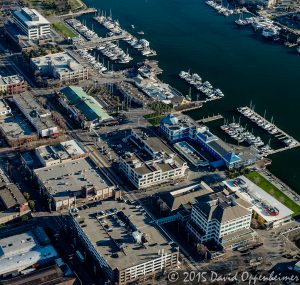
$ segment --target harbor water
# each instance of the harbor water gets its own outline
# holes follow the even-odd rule
[[[225,95],[223,99],[210,102],[201,109],[189,113],[195,120],[211,114],[221,113],[230,121],[239,119],[239,114],[235,111],[237,107],[248,105],[252,101],[256,111],[262,115],[266,112],[266,118],[270,121],[272,116],[276,125],[296,139],[300,141],[300,90],[299,86],[300,74],[300,58],[295,49],[291,49],[264,39],[249,28],[237,26],[234,21],[238,16],[224,17],[207,5],[204,0],[85,0],[87,5],[105,11],[108,16],[111,10],[114,19],[118,19],[122,27],[139,38],[146,38],[150,43],[150,47],[157,51],[157,56],[153,58],[159,60],[159,65],[164,71],[160,77],[163,81],[172,85],[186,95],[189,91],[189,86],[177,76],[181,70],[196,72],[204,79],[211,82],[213,86],[222,90]],[[295,190],[300,194],[300,147],[271,156],[272,164],[269,168],[273,173]],[[103,35],[103,28],[97,23],[92,20],[93,14],[80,17],[91,28]],[[219,127],[223,121],[216,121],[209,125],[222,139],[227,139],[225,134],[220,131]],[[262,136],[266,144],[270,136]],[[192,89],[192,94],[195,99],[196,91]],[[144,35],[136,34],[140,31],[144,31]],[[261,132],[257,127],[253,132]],[[143,59],[136,56],[135,61]]]

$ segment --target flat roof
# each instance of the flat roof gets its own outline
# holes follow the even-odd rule
[[[37,147],[35,150],[46,162],[48,161],[52,161],[60,159],[65,160],[75,156],[77,156],[85,154],[85,152],[81,146],[74,140],[68,140],[70,141],[61,142],[53,146],[49,145]]]
[[[4,133],[6,137],[10,137],[15,139],[20,138],[25,136],[29,136],[36,135],[32,128],[26,120],[20,115],[16,113],[12,114],[14,115],[9,115],[0,119],[0,127]]]
[[[189,204],[194,204],[195,202],[196,197],[197,197],[209,194],[214,192],[208,185],[203,182],[196,184],[186,187],[169,192],[164,192],[160,194],[161,199],[167,204],[168,208],[172,211],[177,210],[181,205],[185,206]]]
[[[35,66],[41,69],[51,64],[52,67],[54,67],[55,71],[59,73],[61,72],[72,71],[77,71],[82,69],[85,68],[71,53],[67,52],[58,52],[60,53],[49,54],[47,55],[34,58],[31,58],[31,62],[35,64]]]
[[[248,202],[252,205],[252,209],[264,218],[268,222],[274,222],[285,218],[295,213],[261,188],[244,176],[239,176],[238,178],[229,180],[223,182],[228,188],[236,193],[240,197]],[[263,206],[261,202],[262,202],[273,207],[275,207],[279,210],[279,214],[276,216],[272,216],[268,214],[266,210]]]
[[[25,92],[21,94],[17,94],[13,95],[13,98],[15,102],[21,111],[24,115],[30,117],[31,119],[34,123],[40,130],[57,127],[57,125],[54,121],[51,116],[51,112],[43,107],[41,105],[34,97],[30,92]]]
[[[24,82],[24,80],[22,76],[18,75],[12,75],[8,76],[3,76],[5,77],[0,76],[0,85],[5,85],[18,84],[22,82]]]
[[[50,22],[36,10],[35,9],[31,9],[27,7],[25,7],[20,10],[14,11],[14,15],[20,20],[28,27],[40,25],[50,25]]]
[[[82,230],[91,242],[96,250],[107,262],[112,269],[118,268],[120,270],[134,266],[160,257],[162,253],[171,253],[173,248],[152,222],[152,220],[140,206],[130,205],[122,202],[105,200],[99,206],[79,211],[76,220],[81,226],[85,225]],[[140,244],[136,242],[133,236],[132,232],[140,232],[147,242]],[[118,256],[112,256],[115,252]],[[110,211],[110,209],[116,209]]]
[[[152,131],[148,128],[144,127],[133,128],[130,138],[130,140],[138,149],[131,153],[132,147],[128,147],[125,143],[122,149],[126,151],[122,158],[135,169],[136,172],[143,175],[144,174],[153,172],[161,170],[164,172],[181,167],[186,162],[177,155]],[[144,146],[147,146],[147,151],[145,150]]]
[[[82,114],[90,121],[98,120],[102,121],[112,119],[112,117],[107,113],[103,107],[96,99],[91,96],[87,95],[81,87],[73,86],[68,86],[61,90],[61,92],[65,95],[72,105],[76,106],[77,110],[78,108]]]
[[[88,158],[79,158],[77,159],[50,166],[37,169],[33,170],[37,176],[47,190],[55,200],[62,200],[73,195],[72,193],[76,192],[81,191],[83,187],[99,189],[100,190],[113,186],[109,180],[93,165],[92,161]]]

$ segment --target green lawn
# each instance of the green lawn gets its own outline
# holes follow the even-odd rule
[[[294,212],[294,217],[299,216],[300,214],[300,206],[297,204],[283,193],[271,183],[256,171],[254,171],[247,174],[245,175],[246,177],[260,187],[279,201],[289,208]]]
[[[72,12],[73,11],[75,11],[83,7],[83,3],[81,1],[75,0],[68,0],[69,3],[71,7]]]
[[[68,38],[72,38],[76,37],[76,34],[71,30],[62,22],[57,22],[53,23],[53,26],[56,31],[61,34],[65,37]]]
[[[155,114],[150,114],[144,115],[144,118],[148,120],[148,122],[149,122],[154,126],[155,126],[159,125],[161,121],[166,115],[158,115],[154,113]]]

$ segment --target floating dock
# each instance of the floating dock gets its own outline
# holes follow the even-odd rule
[[[279,140],[283,141],[287,146],[285,147],[280,148],[280,149],[273,150],[268,154],[273,154],[285,151],[286,150],[292,149],[300,146],[300,142],[279,128],[273,123],[270,122],[266,119],[260,115],[251,108],[247,106],[245,107],[238,108],[238,111],[242,114],[247,118],[250,119],[247,115],[244,114],[246,110],[247,111],[250,112],[262,121],[265,125],[269,124],[276,128],[277,132],[273,135]],[[260,126],[254,121],[255,124],[263,129],[265,129],[264,128]],[[240,110],[244,110],[244,113],[242,111]]]

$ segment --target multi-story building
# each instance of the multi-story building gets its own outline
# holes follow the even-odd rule
[[[30,8],[25,7],[20,10],[14,11],[13,14],[14,23],[23,31],[28,38],[33,40],[37,40],[44,37],[48,37],[51,36],[50,22],[34,9],[30,9]]]
[[[166,182],[171,182],[180,178],[184,178],[188,169],[187,163],[178,156],[160,139],[148,128],[140,127],[131,130],[131,134],[124,140],[134,145],[132,146],[138,149],[134,153],[130,152],[130,148],[126,151],[124,155],[120,156],[119,167],[133,185],[139,189]],[[124,151],[127,146],[124,145]]]
[[[141,206],[129,205],[119,201],[103,201],[101,205],[87,209],[81,209],[76,213],[70,213],[71,219],[71,226],[77,233],[77,240],[84,248],[84,252],[87,260],[94,269],[94,273],[98,276],[103,276],[103,273],[114,284],[124,285],[127,284],[136,284],[140,281],[144,282],[155,277],[155,275],[163,274],[167,270],[178,266],[179,249],[175,245],[167,241],[165,238],[153,224],[152,220]]]
[[[36,130],[40,137],[48,137],[57,135],[60,133],[60,129],[54,121],[52,117],[52,113],[48,110],[43,107],[34,97],[30,92],[25,94],[18,94],[13,96],[13,100],[17,106],[23,114],[28,120]]]
[[[17,94],[26,91],[27,87],[27,85],[23,78],[19,75],[12,75],[10,76],[0,77],[0,93],[2,93],[8,95]]]
[[[109,198],[119,198],[121,194],[116,188],[112,181],[107,177],[95,166],[82,147],[74,140],[63,142],[52,146],[48,145],[37,148],[35,152],[38,162],[34,164],[34,161],[28,162],[28,167],[33,168],[32,172],[38,183],[42,192],[48,196],[52,201],[51,205],[54,210],[69,208],[77,203],[84,201],[90,201],[101,200]]]
[[[203,196],[196,198],[197,202],[192,206],[191,219],[187,224],[187,227],[190,232],[199,243],[204,243],[209,241],[213,241],[226,248],[229,247],[234,248],[247,240],[252,239],[252,231],[250,227],[252,214],[251,205],[242,199],[224,192],[220,192],[209,195]]]
[[[211,156],[215,159],[210,164],[215,167],[219,167],[225,165],[228,169],[237,168],[255,163],[257,159],[257,150],[250,148],[245,148],[237,154],[235,150],[222,140],[211,132],[206,126],[200,125],[189,117],[185,115],[176,116],[173,114],[169,114],[160,122],[160,130],[169,141],[173,143],[184,141],[188,144],[189,141],[198,145]]]
[[[58,80],[63,83],[72,82],[76,82],[88,79],[89,75],[88,67],[81,64],[71,53],[67,52],[60,52],[62,53],[49,54],[49,55],[33,58],[31,60],[31,66],[34,71],[36,75],[53,77],[53,78]]]

